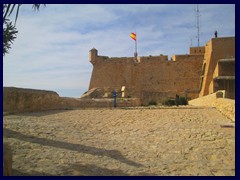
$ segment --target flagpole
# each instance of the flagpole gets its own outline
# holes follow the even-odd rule
[[[135,51],[134,56],[135,54],[135,62],[138,62],[137,57],[138,56],[137,51],[137,35],[135,30],[136,37],[135,44]]]
[[[135,41],[135,47],[134,58],[134,62],[138,62],[137,57],[138,56],[137,51],[137,38],[136,31],[135,33],[131,33],[130,37]]]
[[[136,38],[135,45],[135,51],[137,55],[137,40]]]

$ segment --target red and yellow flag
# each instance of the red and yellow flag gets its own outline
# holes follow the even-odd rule
[[[135,33],[131,33],[130,37],[134,40],[136,41],[136,34]]]

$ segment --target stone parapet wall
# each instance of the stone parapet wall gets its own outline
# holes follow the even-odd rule
[[[56,92],[52,91],[39,90],[7,87],[3,87],[4,92],[3,101],[3,109],[4,113],[14,113],[33,112],[51,110],[58,110],[78,108],[92,108],[109,107],[113,107],[113,98],[94,99],[94,98],[90,99],[72,98],[64,97],[60,97]],[[141,105],[140,99],[136,98],[127,98],[123,99],[118,97],[117,102],[117,107],[132,107]]]
[[[199,106],[214,107],[227,117],[233,121],[235,122],[235,100],[225,98],[221,98],[224,97],[225,91],[218,91],[218,92],[192,100],[188,102],[190,104],[188,105]]]
[[[149,61],[153,62],[156,61],[154,62],[163,61],[168,61],[168,56],[166,55],[161,55],[159,56],[146,56],[138,57],[139,62],[148,62]]]
[[[219,69],[219,72],[218,76],[235,76],[235,59],[222,59],[218,61],[220,71]]]
[[[197,46],[199,47],[190,47],[189,50],[189,54],[194,55],[198,55],[202,54],[202,56],[205,52],[205,46],[199,46],[201,47]]]
[[[203,54],[197,55],[192,55],[186,54],[188,55],[173,55],[172,58],[173,61],[177,61],[192,60],[203,60],[204,56]]]
[[[79,107],[86,108],[95,108],[108,107],[112,108],[114,104],[114,100],[111,98],[108,99],[106,98],[102,99],[79,99],[80,105]],[[133,107],[140,106],[141,104],[141,102],[139,98],[117,98],[117,107]]]
[[[222,59],[220,60],[219,60],[216,66],[213,74],[213,78],[215,78],[221,76],[235,76],[235,59]]]
[[[142,105],[146,106],[147,105],[152,104],[150,103],[155,102],[159,105],[166,101],[168,99],[175,99],[176,93],[175,91],[156,92],[155,92],[141,91],[143,92],[139,92],[139,96],[141,99]],[[185,92],[180,92],[177,94],[181,97],[185,97]]]
[[[39,90],[10,87],[3,87],[3,111],[8,112],[14,113],[21,112],[26,112],[26,111],[30,112],[35,111],[50,110],[59,109],[60,107],[60,98],[58,94],[56,92],[52,91]]]

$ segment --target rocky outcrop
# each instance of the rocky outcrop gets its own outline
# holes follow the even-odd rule
[[[104,91],[100,88],[93,88],[91,89],[85,93],[81,96],[81,99],[87,99],[98,98],[102,98],[104,95]]]

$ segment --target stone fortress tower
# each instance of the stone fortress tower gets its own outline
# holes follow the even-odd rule
[[[138,63],[134,63],[134,57],[120,57],[116,58],[105,56],[99,56],[98,51],[94,48],[89,51],[89,57],[90,61],[93,65],[93,69],[89,87],[89,91],[93,91],[93,89],[97,89],[101,92],[99,98],[108,98],[112,97],[112,91],[117,90],[120,96],[122,87],[125,87],[125,97],[140,98],[143,104],[148,104],[149,101],[153,100],[160,103],[167,98],[175,97],[176,94],[192,99],[212,93],[220,89],[226,90],[228,98],[235,99],[235,37],[225,37],[221,38],[212,38],[205,46],[197,47],[190,47],[189,54],[179,55],[173,55],[169,61],[167,55],[152,56],[138,57]]]
[[[90,50],[89,53],[89,59],[90,61],[93,65],[97,62],[98,58],[98,51],[94,48]]]

